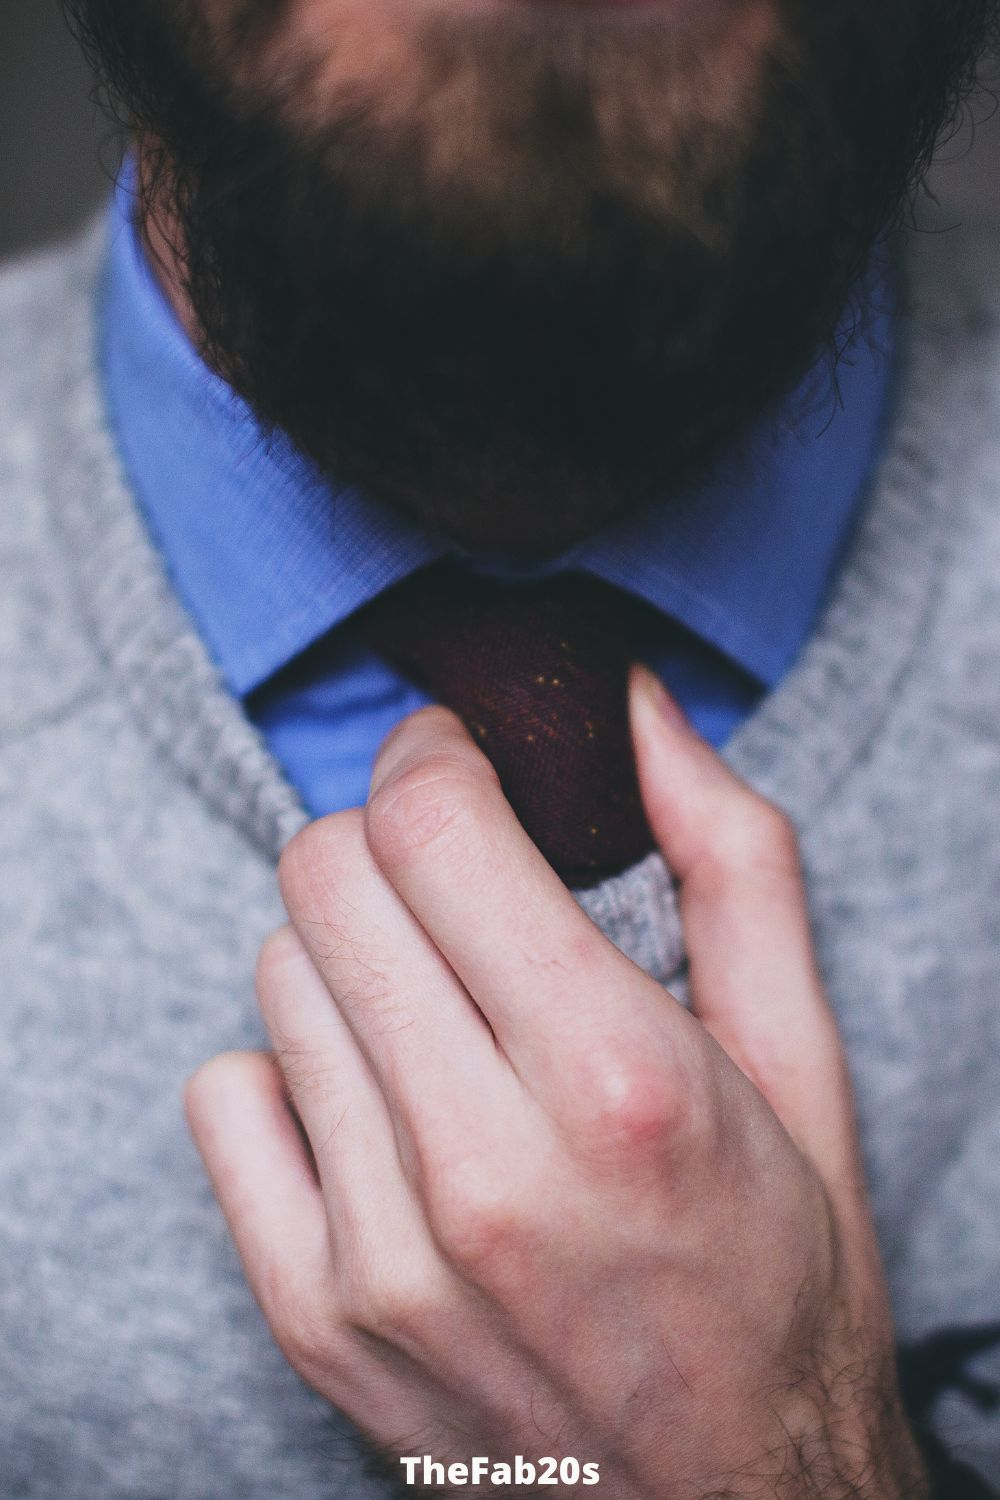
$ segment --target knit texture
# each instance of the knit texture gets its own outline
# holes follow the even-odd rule
[[[103,247],[96,236],[8,271],[0,280],[0,1006],[0,1495],[45,1500],[359,1500],[379,1489],[361,1476],[344,1424],[284,1366],[253,1303],[182,1120],[183,1079],[214,1052],[264,1043],[251,983],[258,944],[281,917],[273,870],[281,845],[305,820],[297,799],[207,658],[146,537],[108,433],[94,363],[93,298]],[[917,238],[907,260],[915,310],[904,328],[904,368],[892,439],[835,596],[798,665],[731,743],[730,762],[791,814],[800,830],[821,962],[851,1059],[875,1209],[901,1336],[910,1341],[996,1321],[1000,1294],[1000,942],[1000,398],[1000,235],[990,229]],[[670,879],[655,854],[580,898],[593,919],[639,964],[684,998],[684,953]],[[1000,1354],[990,1346],[974,1353],[933,1408],[939,1432],[1000,1483],[1000,1419],[982,1385],[1000,1379]]]

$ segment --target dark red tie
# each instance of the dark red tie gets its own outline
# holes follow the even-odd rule
[[[541,582],[511,584],[467,572],[448,560],[429,566],[383,594],[354,617],[354,626],[369,646],[439,702],[458,713],[492,762],[515,813],[547,859],[571,888],[585,889],[641,860],[654,846],[641,803],[627,717],[627,674],[638,645],[656,612],[627,593],[586,574],[562,574]]]

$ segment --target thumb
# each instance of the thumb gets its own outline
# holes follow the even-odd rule
[[[650,823],[667,863],[677,880],[695,1014],[726,1052],[760,1090],[791,1135],[824,1175],[856,1171],[856,1134],[852,1099],[843,1050],[815,961],[795,833],[787,818],[739,779],[689,724],[656,677],[644,667],[634,668],[630,686],[630,707],[641,789]]]

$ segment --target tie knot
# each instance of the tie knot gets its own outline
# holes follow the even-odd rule
[[[380,596],[353,618],[356,630],[371,648],[461,718],[493,764],[515,813],[554,868],[572,888],[586,888],[640,860],[653,847],[641,803],[627,717],[627,673],[655,612],[631,595],[589,575],[571,573],[526,583],[511,583],[466,572],[449,560],[424,568]]]

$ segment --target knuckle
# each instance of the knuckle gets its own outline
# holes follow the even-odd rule
[[[261,1295],[261,1301],[276,1341],[290,1364],[301,1374],[322,1366],[326,1361],[333,1338],[333,1330],[326,1302],[316,1281],[308,1277],[302,1269],[290,1271],[287,1266],[272,1266],[265,1271]]]
[[[376,791],[367,807],[366,826],[369,846],[379,864],[394,866],[405,862],[412,855],[449,841],[483,809],[495,773],[480,758],[457,751],[447,751],[428,756]]]
[[[440,1320],[442,1301],[440,1289],[431,1276],[423,1276],[397,1268],[380,1272],[371,1272],[365,1276],[351,1298],[351,1323],[367,1335],[397,1346],[421,1347],[431,1339]]]
[[[587,1155],[626,1157],[660,1156],[690,1134],[692,1115],[690,1090],[681,1087],[662,1062],[644,1056],[607,1052],[588,1069],[576,1092],[581,1104],[574,1124],[578,1141]]]
[[[797,834],[791,820],[775,805],[755,796],[749,796],[727,821],[723,835],[715,850],[716,863],[725,871],[734,871],[744,874],[787,876],[797,872],[799,859]]]
[[[306,916],[329,899],[330,893],[337,888],[343,876],[365,847],[362,814],[356,808],[314,821],[296,834],[283,850],[278,863],[279,887],[288,910],[303,911]]]
[[[446,1174],[432,1197],[429,1216],[434,1237],[447,1259],[473,1278],[488,1281],[496,1271],[525,1256],[529,1238],[526,1198],[512,1183],[500,1180],[482,1171],[463,1171]]]
[[[285,925],[272,933],[265,939],[258,956],[256,970],[256,993],[262,997],[281,987],[290,974],[303,960],[303,950],[298,936],[290,925]]]

